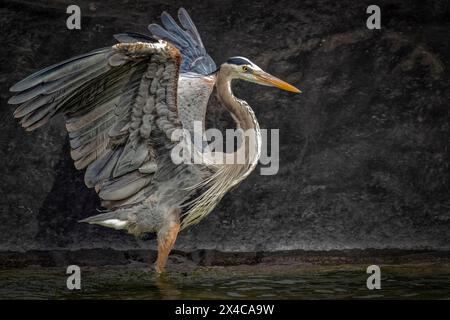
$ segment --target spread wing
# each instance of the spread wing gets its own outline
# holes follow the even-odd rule
[[[216,77],[213,73],[217,70],[216,65],[211,57],[207,53],[197,29],[195,25],[187,12],[183,7],[178,10],[178,17],[181,27],[177,23],[167,12],[163,12],[161,16],[162,26],[157,24],[150,24],[148,28],[152,34],[152,36],[145,35],[137,33],[121,33],[114,36],[119,42],[131,43],[136,42],[153,42],[157,39],[161,39],[168,42],[180,50],[182,57],[182,63],[180,67],[180,74],[178,92],[178,106],[179,116],[183,124],[183,128],[188,129],[193,137],[193,125],[194,121],[198,121],[204,124],[204,120],[209,99],[215,85]]]
[[[162,13],[161,18],[162,26],[155,24],[150,24],[148,28],[155,38],[164,40],[169,42],[179,49],[183,57],[181,68],[181,72],[186,73],[191,72],[206,75],[213,73],[217,68],[213,60],[207,53],[197,29],[195,25],[187,12],[183,7],[178,10],[178,18],[182,27],[181,28],[167,12]]]
[[[16,94],[8,102],[18,106],[14,114],[25,129],[31,131],[45,124],[55,115],[61,113],[67,115],[66,126],[70,138],[71,154],[77,169],[86,168],[85,182],[88,187],[95,187],[106,208],[113,208],[125,204],[132,203],[144,195],[150,186],[153,177],[158,168],[157,164],[158,150],[170,150],[172,132],[181,125],[177,115],[177,86],[181,56],[178,49],[164,41],[154,43],[146,42],[121,43],[72,58],[42,70],[15,84],[10,90]],[[161,136],[165,147],[154,145],[161,144]],[[157,135],[159,143],[153,140]]]

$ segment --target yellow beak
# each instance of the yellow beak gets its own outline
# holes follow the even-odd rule
[[[254,74],[259,83],[265,85],[272,86],[288,91],[295,93],[302,93],[302,91],[301,90],[286,82],[267,73],[263,71],[257,73],[255,72]]]

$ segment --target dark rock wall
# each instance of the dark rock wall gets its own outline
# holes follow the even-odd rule
[[[398,248],[426,248],[449,249],[450,212],[449,183],[449,85],[448,66],[450,61],[449,22],[449,1],[376,1],[382,11],[382,30],[369,30],[365,27],[367,1],[172,1],[168,4],[150,1],[95,2],[54,0],[45,2],[16,0],[0,4],[0,95],[1,99],[0,118],[0,250],[103,248],[123,249],[153,246],[153,242],[138,240],[119,231],[76,223],[80,219],[95,214],[99,204],[94,192],[85,188],[82,173],[75,171],[68,152],[68,143],[61,116],[44,128],[30,134],[23,131],[12,116],[13,108],[6,104],[9,87],[18,80],[41,68],[88,50],[113,44],[112,34],[125,31],[145,32],[148,23],[158,21],[162,9],[174,13],[179,6],[185,6],[191,14],[212,57],[219,63],[234,55],[246,56],[268,71],[300,87],[305,93],[299,96],[243,82],[235,86],[236,95],[248,101],[253,107],[263,128],[280,128],[280,170],[276,176],[262,176],[256,171],[237,188],[228,194],[210,216],[180,236],[177,249],[189,250],[198,248],[253,251],[289,249]],[[66,6],[78,3],[82,12],[82,30],[72,32],[65,27]],[[229,117],[212,103],[208,123],[222,127],[232,126]]]

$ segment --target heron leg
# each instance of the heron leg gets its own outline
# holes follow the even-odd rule
[[[155,265],[155,271],[158,273],[162,273],[164,270],[169,254],[173,247],[180,229],[180,225],[179,221],[171,223],[168,227],[164,228],[158,232],[158,254],[157,259]]]

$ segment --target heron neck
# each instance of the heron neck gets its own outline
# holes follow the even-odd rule
[[[259,132],[259,124],[257,120],[253,110],[251,108],[245,101],[241,100],[234,96],[231,86],[232,78],[226,76],[219,73],[216,84],[218,96],[219,99],[225,108],[229,111],[235,122],[238,128],[245,130],[252,129],[257,129]]]
[[[223,105],[230,113],[235,122],[237,127],[244,130],[246,136],[251,138],[247,141],[244,139],[241,146],[245,146],[247,151],[245,157],[251,165],[253,169],[259,159],[261,151],[261,136],[259,124],[254,113],[254,112],[247,102],[234,96],[231,86],[232,79],[230,75],[226,73],[219,72],[216,84],[218,96],[219,99]],[[238,149],[235,153],[239,152]]]

